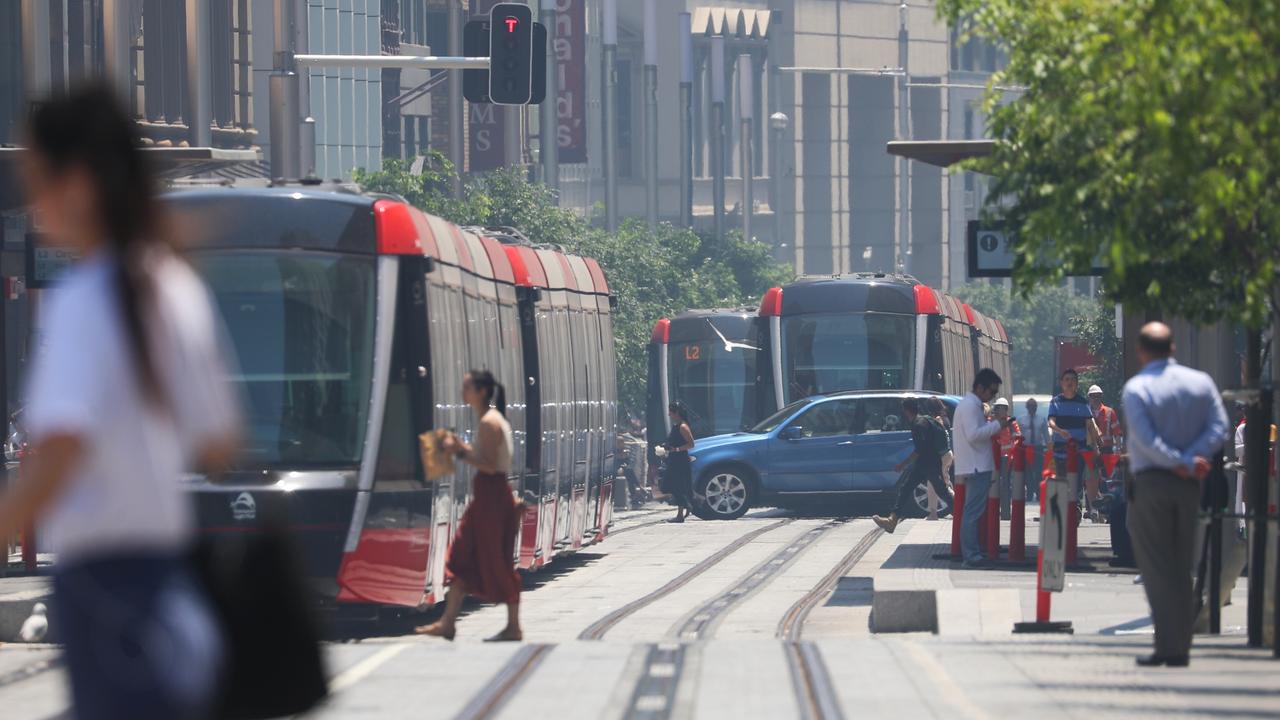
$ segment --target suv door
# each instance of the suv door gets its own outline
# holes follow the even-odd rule
[[[881,490],[894,487],[900,475],[893,468],[910,455],[913,447],[909,426],[902,411],[902,397],[869,397],[856,399],[856,434],[853,460],[852,489],[863,492]]]
[[[777,492],[847,492],[853,488],[852,473],[854,465],[854,422],[855,400],[839,399],[820,402],[812,406],[781,429],[771,440],[769,456],[771,488]]]

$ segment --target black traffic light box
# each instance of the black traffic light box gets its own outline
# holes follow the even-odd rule
[[[545,25],[534,21],[532,35],[532,67],[530,91],[530,98],[526,104],[540,104],[545,99],[546,89],[546,53],[547,35]],[[464,47],[463,56],[468,57],[483,57],[490,56],[490,20],[477,19],[469,21],[464,25]],[[496,102],[490,98],[490,70],[464,70],[463,74],[464,96],[471,103],[487,103]]]

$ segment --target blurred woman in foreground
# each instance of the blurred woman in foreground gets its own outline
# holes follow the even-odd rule
[[[186,559],[192,537],[192,512],[177,480],[185,470],[224,466],[234,448],[236,416],[217,343],[215,313],[205,289],[192,270],[169,247],[159,219],[152,179],[134,125],[107,88],[87,87],[37,107],[31,115],[24,172],[32,208],[45,231],[41,241],[79,255],[42,307],[42,346],[28,377],[26,419],[32,448],[19,483],[0,499],[0,536],[34,522],[56,551],[54,621],[63,640],[77,718],[205,718],[216,686],[222,644],[211,609]]]

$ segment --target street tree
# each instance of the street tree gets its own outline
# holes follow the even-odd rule
[[[988,220],[1002,222],[1015,234],[1015,285],[1023,292],[1089,267],[1098,256],[1105,262],[1104,292],[1131,309],[1150,309],[1205,322],[1226,318],[1258,328],[1265,322],[1280,252],[1280,1],[1257,0],[939,0],[940,12],[966,36],[981,36],[1004,50],[1009,62],[993,78],[986,105],[995,153],[968,166],[995,176],[987,210]]]
[[[1000,319],[1009,335],[1013,389],[1019,393],[1056,393],[1057,380],[1054,376],[1055,360],[1055,337],[1072,334],[1072,317],[1087,315],[1096,303],[1092,299],[1072,294],[1061,286],[1043,287],[1024,295],[1014,295],[1002,285],[974,283],[954,288],[951,293],[986,315]]]

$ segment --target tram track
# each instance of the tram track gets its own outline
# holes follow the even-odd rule
[[[721,620],[735,607],[765,587],[777,577],[822,536],[847,522],[848,518],[839,518],[810,529],[765,559],[720,593],[696,608],[675,624],[668,633],[669,638],[690,641],[710,638]]]
[[[834,589],[840,578],[850,571],[866,554],[879,538],[885,534],[881,528],[875,528],[870,531],[812,588],[791,606],[778,623],[775,634],[780,639],[790,642],[799,642],[804,624],[810,612]]]
[[[783,647],[796,698],[801,720],[843,720],[844,716],[824,661],[816,645],[806,641],[784,643]]]
[[[535,643],[521,646],[510,660],[490,679],[483,690],[471,699],[469,703],[455,716],[455,720],[485,720],[496,716],[509,701],[516,695],[527,680],[547,657],[555,646],[551,644]]]
[[[657,589],[618,608],[589,626],[578,635],[579,640],[601,640],[607,632],[624,619],[682,587],[761,535],[793,522],[795,518],[786,518],[752,531],[736,539]]]

